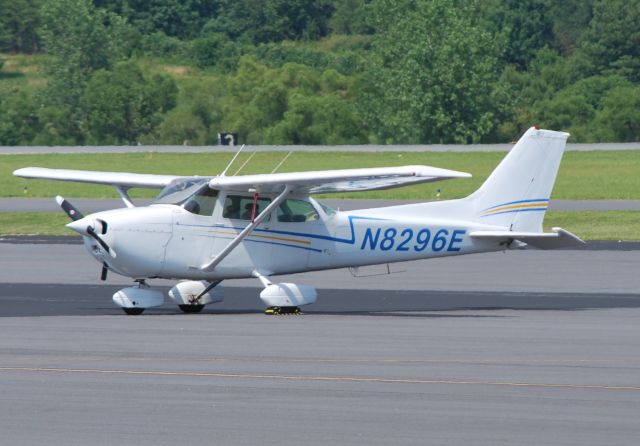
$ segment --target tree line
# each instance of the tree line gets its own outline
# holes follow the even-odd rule
[[[242,142],[253,144],[468,143],[511,141],[532,124],[572,132],[574,142],[640,141],[640,0],[345,0],[0,0],[0,145],[41,144],[214,144],[219,131],[239,132]],[[10,77],[1,60],[16,54],[35,54],[47,81],[41,84],[2,89]],[[185,77],[158,67],[181,67],[190,73]]]

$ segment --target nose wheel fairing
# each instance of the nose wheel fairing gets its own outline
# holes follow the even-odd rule
[[[133,315],[140,314],[147,308],[163,305],[164,301],[164,295],[159,291],[153,290],[147,285],[145,281],[141,280],[134,286],[122,289],[116,292],[113,296],[113,302],[124,310],[128,314]]]

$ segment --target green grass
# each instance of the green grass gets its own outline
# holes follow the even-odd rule
[[[74,235],[75,233],[64,226],[71,220],[62,212],[56,213],[51,213],[47,212],[43,213],[25,212],[23,213],[13,212],[11,213],[0,213],[0,235]]]
[[[561,227],[572,232],[585,240],[640,240],[640,212],[636,211],[602,211],[566,212],[551,211],[547,213],[544,222],[544,228],[548,231],[553,227]]]
[[[547,232],[552,227],[559,226],[572,232],[586,240],[640,240],[640,212],[632,211],[580,212],[565,212],[549,211],[546,216],[544,225]],[[74,235],[75,233],[64,226],[70,220],[61,212],[56,213],[0,213],[0,235]]]
[[[187,175],[214,175],[220,172],[231,158],[231,153],[190,154],[148,152],[124,154],[57,154],[35,155],[0,155],[0,197],[50,197],[58,194],[74,197],[112,198],[118,196],[111,187],[38,180],[25,180],[11,176],[14,169],[30,166],[109,171]],[[370,153],[336,152],[332,153],[310,152],[299,152],[291,155],[279,171],[298,171],[421,164],[470,172],[474,178],[453,180],[389,190],[360,193],[340,194],[341,198],[435,199],[437,190],[441,189],[441,199],[459,198],[468,194],[477,188],[505,155],[500,152],[458,153],[398,153],[392,152]],[[636,151],[600,151],[596,152],[569,152],[565,154],[553,194],[554,199],[640,199],[640,153]],[[270,172],[283,157],[285,153],[272,152],[256,154],[242,174]],[[134,197],[153,197],[158,191],[141,190],[132,192]],[[230,170],[232,174],[248,155],[243,153]]]

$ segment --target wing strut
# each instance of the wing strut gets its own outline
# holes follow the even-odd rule
[[[245,238],[276,208],[285,200],[290,191],[289,186],[285,185],[283,191],[247,226],[213,259],[209,263],[205,264],[200,267],[201,270],[207,272],[214,270],[217,265]]]
[[[121,198],[125,204],[127,208],[131,208],[135,207],[134,203],[131,200],[128,194],[128,187],[119,186],[115,186],[116,189]]]

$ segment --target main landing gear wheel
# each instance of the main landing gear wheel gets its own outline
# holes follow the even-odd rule
[[[298,315],[302,314],[300,308],[294,306],[292,307],[268,307],[265,311],[265,315]]]
[[[144,309],[145,308],[134,307],[128,308],[122,307],[123,311],[128,315],[139,315],[143,313]]]
[[[182,304],[184,305],[179,305],[180,310],[183,312],[188,314],[193,313],[198,313],[202,311],[205,305],[203,304],[193,304],[195,305],[189,304]]]

